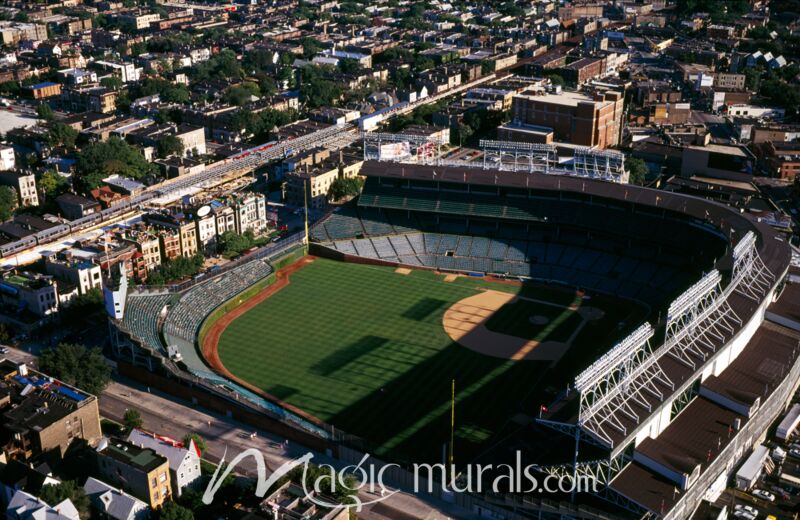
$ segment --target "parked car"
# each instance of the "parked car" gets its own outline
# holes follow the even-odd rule
[[[737,518],[745,520],[755,520],[756,516],[744,510],[740,509],[741,510],[736,510],[733,515],[735,519],[736,518]]]
[[[0,346],[0,354],[6,354],[9,352],[9,348],[6,346]]]
[[[753,496],[772,502],[775,500],[775,495],[767,491],[760,489],[755,489],[752,493]]]
[[[758,515],[758,510],[754,507],[750,505],[738,504],[735,506],[735,510],[742,510],[747,512],[757,517]]]

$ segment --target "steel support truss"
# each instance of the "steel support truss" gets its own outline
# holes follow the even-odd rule
[[[655,335],[650,323],[645,323],[576,378],[575,386],[580,393],[580,409],[578,423],[582,429],[602,442],[609,448],[614,448],[614,443],[610,431],[615,430],[625,435],[629,434],[623,420],[632,421],[637,424],[641,421],[633,406],[637,406],[649,412],[653,412],[653,407],[645,395],[649,395],[661,403],[665,398],[662,387],[674,389],[674,384],[663,371],[650,349],[649,341]]]
[[[574,154],[574,171],[576,176],[618,182],[627,183],[627,173],[624,166],[624,154],[615,151],[605,150],[596,150],[589,148],[577,148]]]
[[[714,352],[717,345],[721,345],[735,333],[735,325],[741,325],[742,321],[731,308],[721,288],[721,275],[717,270],[713,270],[679,296],[669,307],[663,352],[693,369],[697,368],[697,361],[705,362],[710,352]]]
[[[756,247],[756,235],[749,230],[734,248],[733,253],[733,284],[737,292],[755,301],[760,301],[770,288],[775,277],[762,261]]]
[[[607,486],[615,476],[619,474],[632,458],[623,452],[615,457],[608,459],[601,459],[583,462],[579,462],[575,465],[569,464],[563,464],[548,466],[534,466],[538,471],[559,478],[587,478],[597,482],[598,485]]]
[[[502,170],[523,171],[530,173],[542,173],[547,174],[557,168],[559,160],[556,145],[523,143],[505,141],[481,140],[479,145],[483,150],[483,168],[494,168]]]

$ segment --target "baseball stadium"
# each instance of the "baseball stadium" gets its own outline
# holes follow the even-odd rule
[[[128,373],[208,392],[241,407],[269,418],[285,432],[295,429],[335,454],[367,452],[398,463],[439,462],[450,448],[458,465],[480,460],[500,463],[518,448],[546,475],[591,475],[603,484],[601,494],[584,498],[584,518],[684,518],[708,501],[792,399],[800,374],[798,287],[792,283],[791,248],[769,227],[727,206],[694,197],[577,176],[366,160],[360,173],[366,180],[361,194],[313,226],[306,246],[301,237],[257,251],[181,291],[145,287],[121,289],[124,314],[113,321],[115,354]],[[538,497],[481,496],[464,503],[518,519],[545,507]]]

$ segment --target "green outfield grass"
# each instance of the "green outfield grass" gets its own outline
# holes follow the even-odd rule
[[[534,414],[543,397],[541,391],[552,376],[578,372],[613,342],[602,337],[621,333],[617,323],[623,319],[632,321],[624,328],[631,329],[643,319],[640,308],[616,301],[606,309],[613,321],[603,329],[598,321],[585,328],[592,337],[581,344],[554,368],[543,362],[515,362],[483,356],[453,343],[442,327],[442,315],[450,305],[487,287],[566,305],[575,300],[572,293],[558,289],[513,286],[466,277],[445,283],[442,276],[426,271],[414,271],[409,275],[396,274],[393,269],[319,259],[291,275],[289,285],[235,321],[226,329],[219,343],[220,360],[233,374],[349,433],[369,440],[371,452],[416,461],[437,461],[449,436],[450,380],[456,379],[456,451],[464,461],[519,412]],[[592,306],[603,306],[603,302],[595,297]]]

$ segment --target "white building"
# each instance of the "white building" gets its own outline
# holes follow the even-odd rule
[[[39,204],[35,176],[31,173],[26,174],[15,171],[5,171],[0,173],[0,184],[13,188],[18,196],[18,201],[21,206],[38,206]]]
[[[84,491],[91,501],[94,508],[102,514],[106,518],[117,520],[144,520],[148,518],[150,512],[149,507],[146,503],[120,490],[92,477],[89,477],[83,487]]]
[[[70,258],[59,255],[46,257],[45,265],[47,273],[52,275],[59,279],[77,287],[79,294],[83,295],[95,288],[102,289],[102,274],[100,266],[93,263],[87,260]]]
[[[106,71],[113,72],[118,74],[123,83],[138,81],[140,78],[142,70],[141,68],[136,68],[134,64],[130,63],[119,63],[99,60],[94,62],[94,65],[101,68]]]
[[[233,206],[235,214],[236,232],[241,234],[248,230],[252,230],[255,234],[259,234],[265,230],[267,223],[266,200],[265,196],[261,194],[249,194],[242,197],[236,197],[233,201]]]
[[[13,147],[8,146],[0,147],[0,170],[13,170],[15,167],[15,155]]]
[[[56,283],[52,276],[30,273],[9,273],[0,283],[0,298],[4,301],[41,317],[48,316],[57,312],[59,299]]]
[[[158,438],[153,434],[135,428],[128,436],[127,441],[138,446],[151,449],[168,460],[171,478],[171,486],[174,493],[179,497],[182,493],[183,488],[194,485],[201,478],[200,461],[198,450],[194,442],[190,441],[189,446],[184,447]]]

